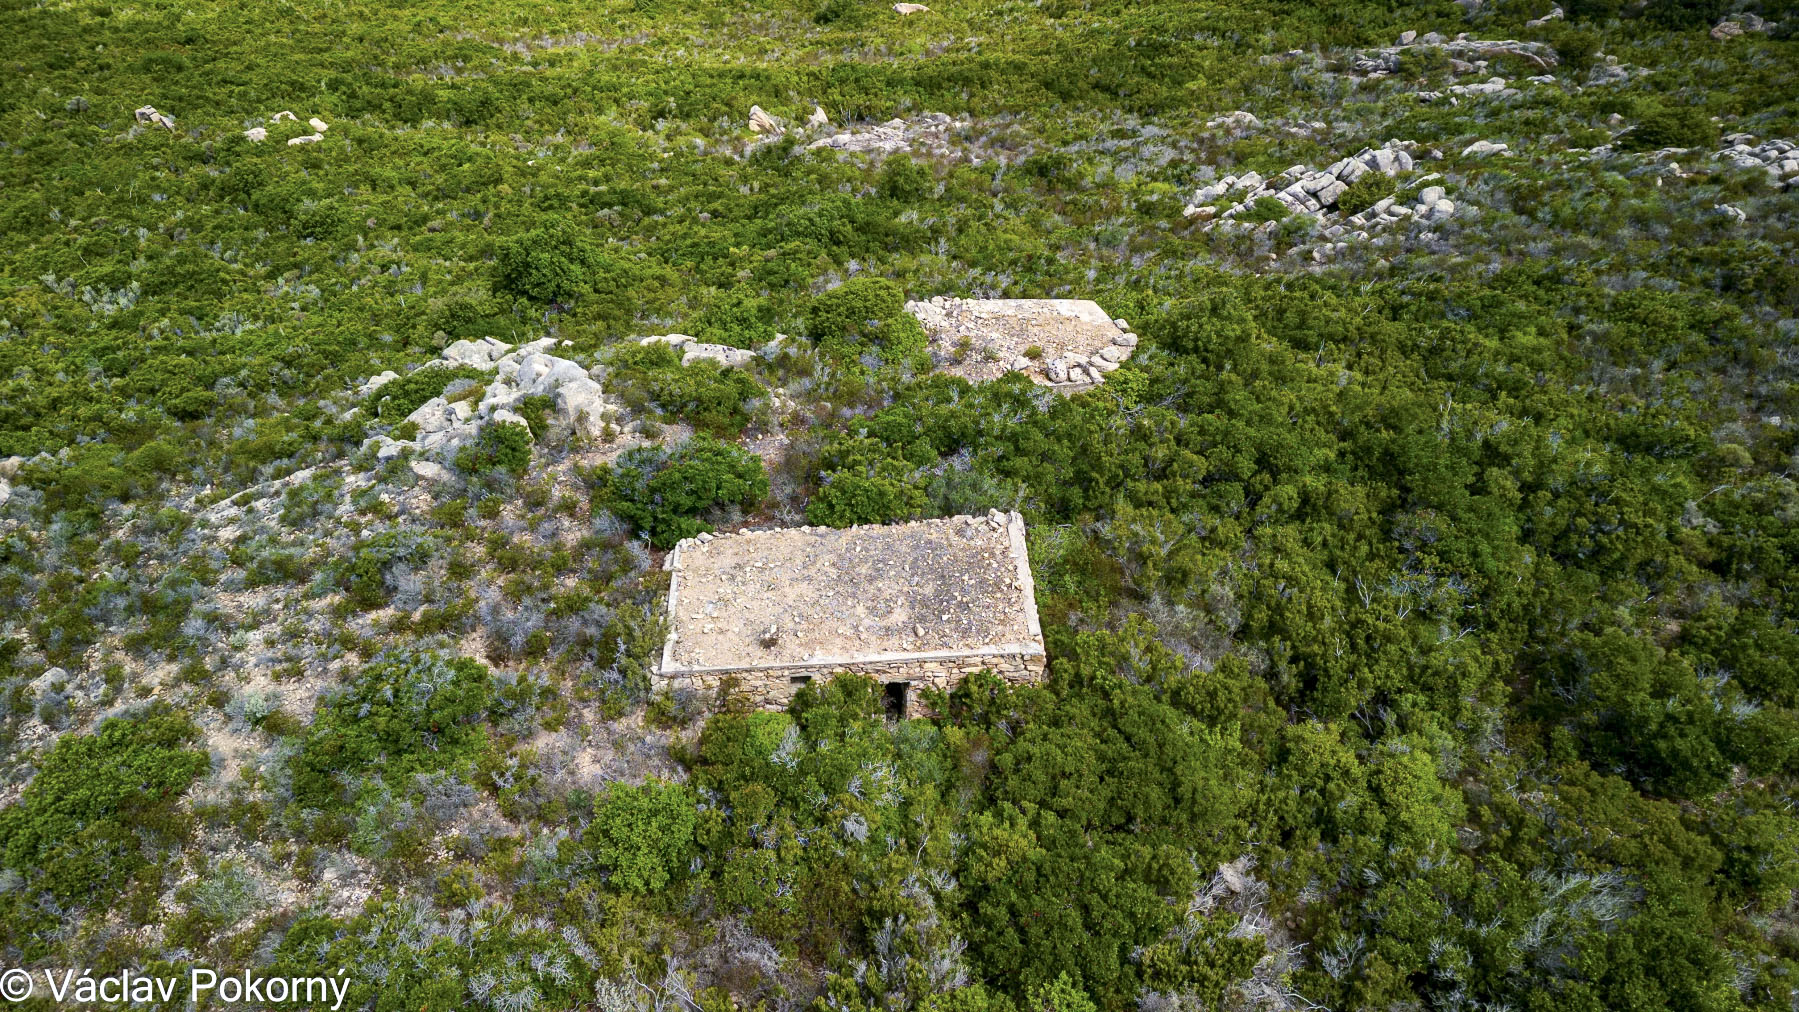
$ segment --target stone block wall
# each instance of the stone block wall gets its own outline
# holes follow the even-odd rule
[[[920,695],[926,689],[949,692],[967,676],[987,669],[1009,684],[1028,684],[1043,680],[1046,658],[1040,653],[969,653],[847,661],[832,663],[735,669],[713,669],[689,672],[676,671],[652,676],[652,687],[657,690],[697,692],[710,706],[725,679],[735,677],[740,691],[759,709],[784,710],[807,680],[827,681],[834,675],[845,672],[864,675],[882,684],[906,683],[906,717],[932,716]]]

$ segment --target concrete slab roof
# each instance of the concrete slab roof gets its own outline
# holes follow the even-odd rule
[[[685,540],[670,553],[669,634],[658,670],[659,675],[981,654],[1042,654],[1043,648],[1020,515],[994,512],[984,517],[963,516],[894,525],[846,528],[804,527]]]

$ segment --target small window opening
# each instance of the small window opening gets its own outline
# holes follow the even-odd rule
[[[812,680],[812,676],[808,675],[794,675],[789,677],[789,684],[792,689],[797,690],[809,684]]]

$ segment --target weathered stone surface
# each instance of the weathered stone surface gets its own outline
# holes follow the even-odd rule
[[[784,708],[802,684],[848,670],[888,683],[904,683],[910,717],[922,688],[948,690],[969,674],[988,669],[1009,682],[1029,682],[1043,677],[1044,657],[1020,515],[994,512],[985,517],[956,517],[888,527],[800,528],[683,541],[670,556],[669,637],[651,678],[658,689],[716,694],[729,682],[754,706]]]
[[[1039,384],[1068,382],[1051,378],[1048,367],[1059,360],[1070,361],[1077,355],[1089,355],[1111,343],[1118,333],[1117,325],[1101,307],[1089,300],[1051,299],[974,300],[940,296],[924,302],[907,302],[906,309],[920,321],[931,341],[931,352],[941,370],[976,382],[996,379],[1010,371],[1020,371]],[[1024,354],[1032,348],[1038,349],[1034,357]],[[963,352],[964,341],[971,351]]]
[[[708,359],[726,366],[737,367],[745,366],[755,359],[755,352],[747,349],[740,349],[725,345],[699,342],[691,342],[683,346],[682,366],[689,365],[700,359]]]

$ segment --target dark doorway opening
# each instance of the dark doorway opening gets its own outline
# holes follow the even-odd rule
[[[886,716],[893,719],[906,719],[907,697],[909,684],[905,682],[889,682],[884,684],[883,702]]]

